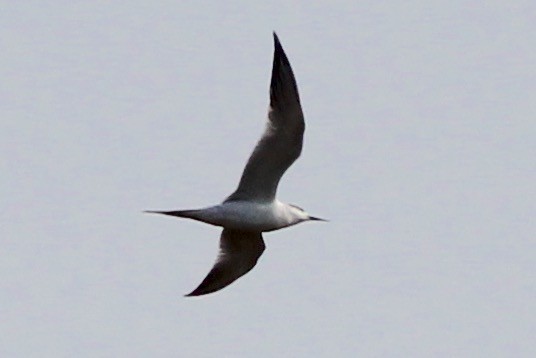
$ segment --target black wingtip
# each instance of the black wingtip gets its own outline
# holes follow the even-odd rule
[[[275,31],[273,32],[274,42],[274,50],[275,54],[274,59],[281,56],[281,53],[285,58],[286,62],[288,62],[288,59],[286,59],[286,54],[285,54],[279,39]]]
[[[270,87],[270,107],[275,108],[281,106],[285,103],[287,104],[291,103],[299,105],[300,101],[297,86],[291,66],[287,56],[281,44],[277,35],[274,30],[273,34],[274,38],[274,52],[272,72]]]
[[[199,287],[198,287],[189,293],[184,295],[184,297],[195,297],[200,295],[201,294],[197,291],[199,291]]]
[[[202,292],[204,291],[200,290],[200,286],[193,291],[189,293],[184,295],[184,297],[196,297],[206,295],[214,292],[216,291],[212,291]]]
[[[280,42],[278,36],[274,30],[273,33],[274,42],[277,46],[278,43],[280,46]]]
[[[196,287],[193,291],[189,293],[184,295],[184,297],[194,297],[201,296],[213,293],[218,291],[227,286],[227,285],[222,287],[216,288],[207,288],[207,278],[210,279],[212,271],[211,271],[198,287]]]

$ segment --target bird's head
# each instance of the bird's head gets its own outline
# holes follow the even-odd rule
[[[309,221],[322,221],[327,222],[328,220],[317,217],[312,216],[310,215],[303,209],[302,208],[292,204],[288,204],[291,208],[293,216],[294,216],[298,218],[298,222]]]

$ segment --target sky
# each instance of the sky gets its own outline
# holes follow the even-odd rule
[[[365,1],[180,2],[30,1],[5,3],[0,14],[0,198],[0,356],[5,357],[356,357],[536,357],[536,119],[536,4],[532,1]],[[216,259],[220,229],[193,221],[141,214],[144,209],[184,209],[204,207],[220,202],[235,189],[243,167],[262,131],[266,115],[274,29],[278,34],[296,75],[307,126],[303,154],[284,176],[279,188],[278,199],[304,207],[310,214],[331,219],[328,223],[306,223],[265,235],[267,249],[252,272],[218,293],[196,298],[182,297],[200,283]]]

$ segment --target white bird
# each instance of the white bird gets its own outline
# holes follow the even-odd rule
[[[323,221],[327,220],[311,216],[302,209],[294,205],[283,203],[276,199],[276,193],[279,181],[284,173],[301,154],[305,126],[297,86],[290,64],[277,36],[274,31],[274,55],[270,89],[270,104],[265,131],[257,144],[246,165],[236,191],[218,205],[196,210],[162,211],[145,211],[149,213],[155,213],[192,219],[224,228],[220,238],[220,252],[214,266],[198,287],[186,296],[200,296],[217,291],[227,286],[248,272],[254,267],[265,248],[262,233],[280,229],[310,220]]]

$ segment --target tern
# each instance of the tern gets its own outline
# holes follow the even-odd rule
[[[274,33],[274,54],[270,88],[270,102],[265,130],[246,164],[237,189],[220,204],[202,209],[169,211],[145,211],[147,212],[191,219],[217,226],[223,227],[220,239],[220,252],[214,265],[208,274],[198,287],[186,296],[199,296],[215,292],[227,286],[250,271],[256,264],[265,249],[262,233],[285,228],[306,221],[328,221],[310,215],[298,206],[284,203],[276,199],[276,192],[280,179],[286,171],[301,154],[305,124],[296,82],[288,59],[275,32]]]

